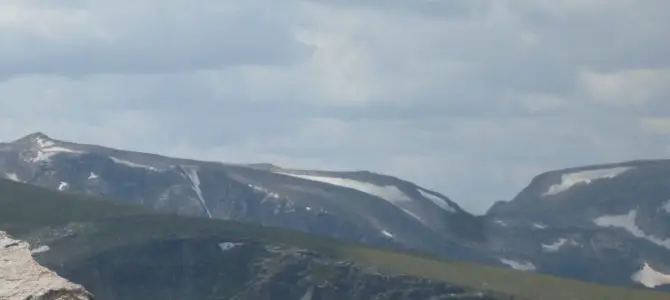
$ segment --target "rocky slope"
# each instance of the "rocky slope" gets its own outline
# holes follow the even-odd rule
[[[172,158],[149,154],[117,150],[93,145],[85,145],[56,140],[40,133],[35,133],[10,143],[0,145],[0,175],[15,181],[28,183],[66,192],[90,195],[102,195],[127,203],[141,204],[159,211],[191,216],[241,221],[301,230],[307,232],[400,249],[415,249],[439,253],[447,253],[454,257],[497,264],[470,245],[484,237],[479,221],[445,196],[400,179],[369,172],[336,172],[291,170],[269,165],[237,165]]]
[[[547,273],[607,284],[628,285],[632,282],[652,288],[668,289],[670,282],[670,200],[670,160],[649,160],[606,165],[598,165],[547,172],[534,178],[530,184],[511,201],[496,203],[487,214],[491,245],[500,253],[509,255],[512,259]]]
[[[310,235],[296,231],[227,221],[156,214],[143,207],[122,205],[117,203],[52,191],[30,185],[0,179],[0,229],[30,244],[35,260],[73,282],[80,283],[95,295],[96,299],[288,299],[309,300],[362,299],[415,300],[480,299],[494,300],[515,299],[539,300],[592,299],[625,300],[655,300],[668,299],[666,294],[648,291],[598,286],[546,276],[461,262],[444,260],[368,247],[341,240]],[[27,244],[22,244],[27,258]]]
[[[0,299],[9,300],[92,300],[93,296],[80,285],[71,282],[59,276],[55,273],[43,267],[34,260],[31,255],[31,251],[27,243],[10,237],[6,232],[0,231]],[[32,253],[48,250],[45,248],[32,249]]]

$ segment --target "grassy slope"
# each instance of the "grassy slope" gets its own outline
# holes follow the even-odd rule
[[[0,229],[18,236],[40,227],[65,225],[70,222],[95,222],[101,230],[80,240],[74,239],[71,247],[63,252],[70,258],[76,253],[82,256],[116,246],[121,243],[139,242],[154,237],[212,235],[287,244],[307,248],[345,258],[352,259],[363,264],[370,264],[389,271],[431,278],[474,288],[491,290],[524,299],[551,300],[584,299],[630,300],[669,300],[670,294],[645,290],[616,288],[583,283],[554,277],[485,266],[456,261],[438,260],[425,255],[414,255],[377,249],[328,238],[314,236],[294,231],[226,221],[179,217],[153,214],[144,208],[122,205],[103,200],[66,194],[0,179]]]

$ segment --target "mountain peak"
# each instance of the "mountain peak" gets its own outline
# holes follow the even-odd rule
[[[39,132],[34,132],[24,136],[12,142],[13,143],[23,143],[27,142],[48,141],[53,141],[53,139],[44,133],[37,131]]]

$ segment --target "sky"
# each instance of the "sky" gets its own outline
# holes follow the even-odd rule
[[[670,147],[670,0],[413,0],[360,1],[356,0],[201,0],[197,1],[175,0],[1,0],[0,13],[0,140],[9,141],[39,130],[54,138],[183,157],[230,162],[267,162],[289,168],[369,170],[403,178],[445,194],[471,212],[482,213],[495,201],[512,199],[536,174],[553,169],[589,164],[647,158],[668,158]]]

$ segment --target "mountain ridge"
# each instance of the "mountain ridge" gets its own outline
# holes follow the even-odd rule
[[[107,197],[123,203],[140,204],[159,212],[190,216],[231,220],[290,229],[403,251],[419,251],[450,258],[610,285],[637,286],[669,290],[670,281],[665,283],[663,274],[670,274],[669,249],[663,247],[666,236],[670,240],[670,220],[661,208],[670,195],[670,183],[666,184],[661,178],[670,177],[670,160],[641,160],[567,168],[537,174],[513,200],[496,202],[485,215],[477,216],[468,212],[446,196],[397,177],[366,171],[303,170],[283,168],[270,164],[231,164],[187,160],[165,156],[54,140],[41,132],[25,137],[18,144],[4,143],[0,152],[0,174],[11,179],[69,193]],[[651,279],[642,279],[640,272],[653,275]],[[643,201],[635,201],[639,197],[648,197]],[[662,284],[653,284],[654,280],[661,280]]]

